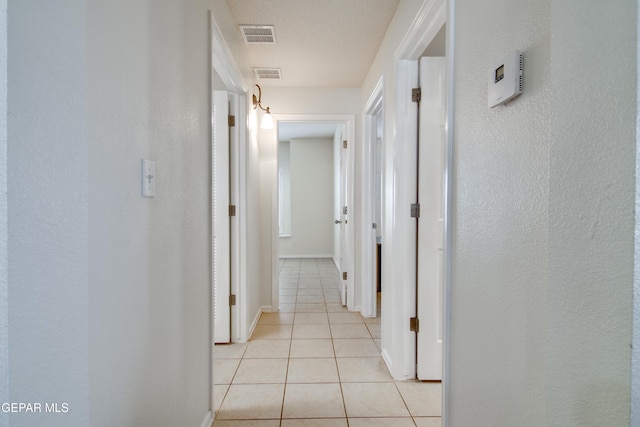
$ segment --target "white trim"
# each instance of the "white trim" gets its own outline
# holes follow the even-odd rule
[[[235,314],[232,319],[232,335],[246,341],[248,334],[248,329],[245,323],[247,308],[246,287],[246,273],[247,257],[246,248],[247,237],[246,233],[247,223],[246,205],[247,189],[246,177],[247,159],[246,147],[247,139],[247,117],[248,103],[246,95],[248,88],[240,71],[216,21],[214,14],[210,10],[209,21],[211,42],[210,51],[211,68],[218,74],[229,92],[238,95],[235,100],[238,113],[237,119],[237,135],[239,148],[238,153],[237,174],[231,178],[236,181],[237,197],[239,205],[238,230],[232,242],[239,250],[237,262],[234,263],[235,281],[234,289],[237,293],[238,304],[235,308]],[[213,415],[215,406],[214,393],[214,374],[213,370],[214,360],[213,344],[215,340],[213,332],[213,301],[211,301],[210,320],[211,324],[210,369],[210,410]],[[213,75],[211,75],[210,91],[212,94],[213,86]]]
[[[212,55],[212,65],[223,81],[228,89],[235,88],[246,93],[248,90],[241,73],[234,59],[233,55],[226,42],[212,12],[210,12],[211,21],[212,50],[219,53]]]
[[[387,349],[382,349],[381,353],[381,357],[382,357],[385,364],[386,365],[389,372],[393,372],[393,366],[392,359],[386,350]]]
[[[379,77],[379,79],[371,93],[365,105],[365,110],[364,108],[366,114],[373,114],[378,112],[382,107],[383,97],[384,79],[384,75]]]
[[[455,189],[453,179],[453,167],[454,145],[453,136],[454,104],[455,100],[454,96],[455,46],[455,21],[454,16],[455,0],[447,0],[446,52],[447,62],[447,100],[446,123],[445,127],[446,137],[445,191],[444,240],[444,300],[443,365],[442,394],[442,427],[449,427],[450,407],[451,350],[451,327],[452,257],[453,209],[454,193]]]
[[[361,177],[362,205],[360,210],[361,218],[360,222],[361,230],[360,253],[361,251],[358,280],[362,295],[361,302],[362,309],[361,314],[365,317],[377,317],[377,291],[374,291],[375,281],[375,254],[374,247],[376,242],[372,227],[374,221],[375,201],[374,193],[376,188],[373,183],[375,179],[375,168],[377,132],[375,116],[383,110],[384,92],[384,76],[381,76],[369,97],[364,109],[364,138],[361,153]]]
[[[442,27],[446,22],[447,14],[447,0],[425,0],[422,5],[395,53],[396,59],[405,59],[414,60],[418,59]]]
[[[211,411],[209,411],[205,417],[205,418],[201,424],[201,427],[211,427],[213,423],[214,420]]]
[[[267,312],[271,312],[271,306],[263,306],[258,310],[256,315],[252,321],[247,335],[247,339],[246,339],[242,341],[237,341],[240,343],[245,343],[249,340],[256,328],[262,314],[262,313]]]

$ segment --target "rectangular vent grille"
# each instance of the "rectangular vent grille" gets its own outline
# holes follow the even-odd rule
[[[524,60],[524,56],[522,53],[520,56],[520,62],[519,66],[520,66],[519,86],[519,93],[522,93],[523,91],[523,72]]]
[[[275,44],[276,42],[275,31],[274,26],[259,25],[239,25],[244,38],[245,42],[251,44]]]
[[[281,69],[279,68],[267,68],[264,67],[260,68],[254,68],[254,72],[257,78],[259,79],[282,80]]]

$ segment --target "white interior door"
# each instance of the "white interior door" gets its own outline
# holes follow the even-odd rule
[[[348,190],[348,168],[349,156],[348,141],[346,145],[343,137],[342,148],[340,152],[340,210],[339,215],[340,221],[340,258],[341,274],[340,289],[341,301],[343,305],[347,305],[348,299],[347,291],[349,278],[348,277],[349,255],[350,257],[348,235],[349,225],[348,221],[349,215]]]
[[[419,151],[419,190],[420,216],[418,222],[418,287],[417,292],[419,327],[417,343],[417,378],[421,380],[442,380],[443,346],[444,290],[444,182],[446,133],[445,129],[446,107],[446,63],[444,57],[423,57],[420,61],[420,84],[422,95],[420,104]]]
[[[214,343],[229,343],[231,339],[231,321],[230,298],[231,277],[230,270],[230,218],[229,214],[230,196],[230,173],[229,128],[228,124],[229,108],[229,99],[227,91],[213,91],[213,119],[212,162],[212,266],[214,318]]]

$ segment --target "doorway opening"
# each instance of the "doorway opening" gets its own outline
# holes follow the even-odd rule
[[[353,230],[349,223],[349,207],[352,203],[353,164],[349,151],[349,141],[353,141],[354,116],[338,115],[276,115],[278,148],[277,187],[275,206],[279,209],[272,227],[273,247],[277,248],[273,268],[272,298],[274,309],[290,310],[295,303],[293,295],[281,294],[280,287],[281,270],[289,263],[305,264],[305,260],[328,260],[341,279],[335,283],[342,304],[352,309],[355,295],[349,270],[353,271],[351,250],[353,238]],[[323,268],[327,269],[328,262],[323,262]]]
[[[382,219],[383,199],[383,169],[384,121],[383,78],[380,78],[365,107],[365,131],[362,158],[361,182],[362,188],[362,218],[361,222],[362,248],[362,263],[360,272],[363,300],[361,313],[365,317],[382,317],[381,295],[383,290],[382,271],[382,265],[383,223]]]

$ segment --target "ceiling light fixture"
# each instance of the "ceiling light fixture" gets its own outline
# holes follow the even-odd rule
[[[258,84],[254,85],[258,88],[259,94],[257,98],[253,93],[253,108],[255,109],[259,108],[266,112],[263,115],[260,128],[265,129],[273,129],[274,127],[273,118],[270,112],[270,108],[267,106],[265,109],[261,104],[261,87]]]

